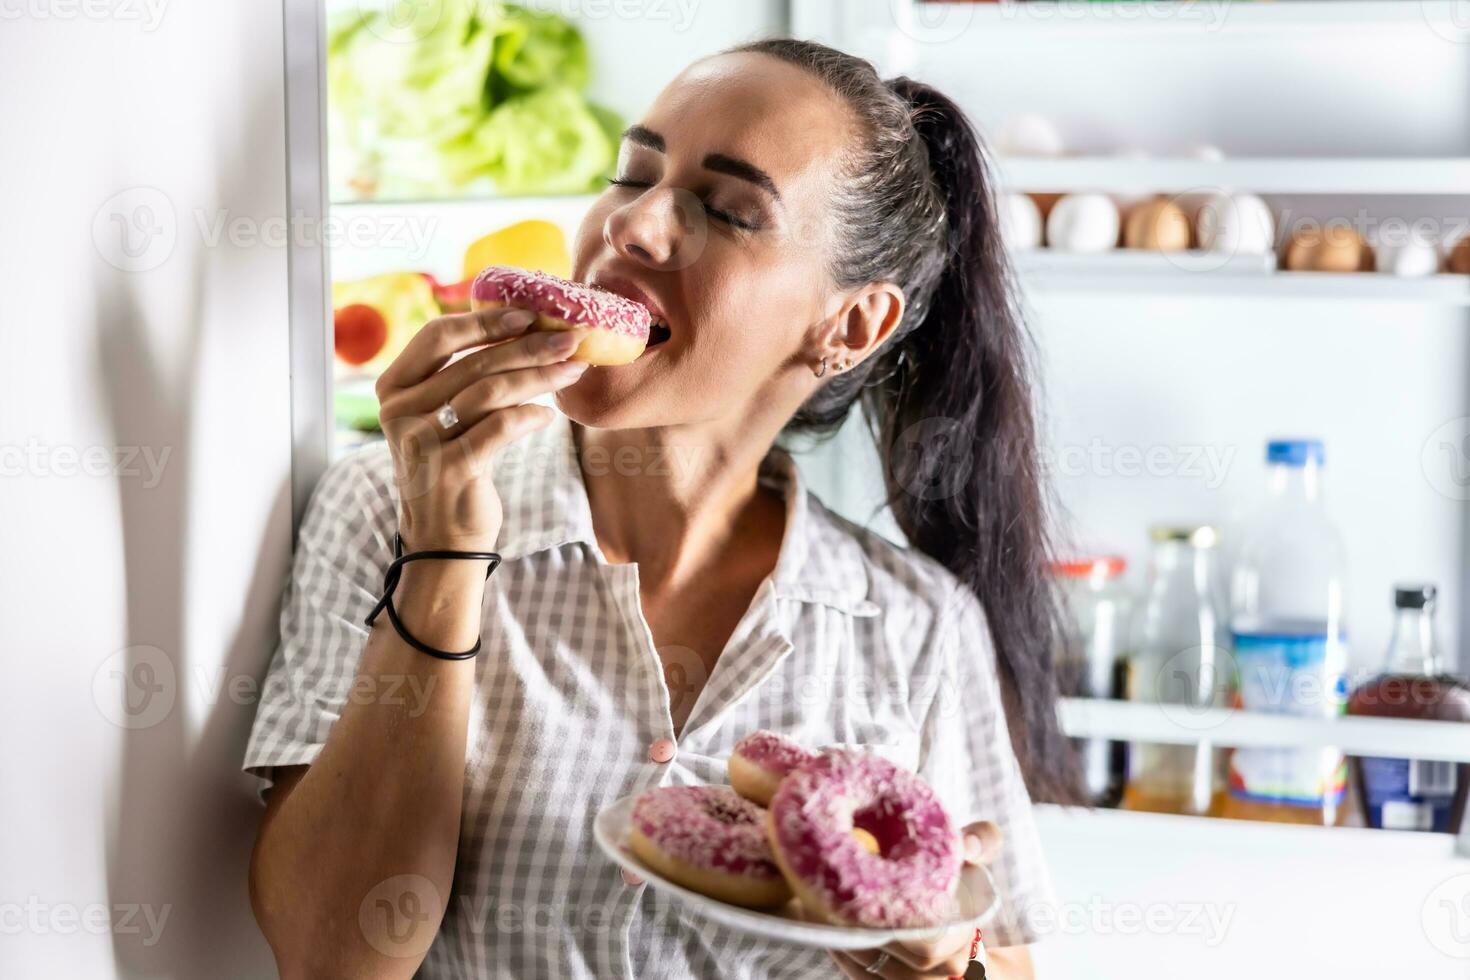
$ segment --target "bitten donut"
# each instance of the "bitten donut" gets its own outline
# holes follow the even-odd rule
[[[781,779],[789,772],[817,755],[795,742],[768,730],[758,730],[740,739],[735,745],[728,762],[728,775],[731,786],[743,797],[762,806],[768,806]]]
[[[591,330],[568,359],[596,365],[628,364],[642,354],[648,344],[652,320],[648,309],[641,304],[612,292],[543,273],[502,266],[491,266],[482,270],[473,281],[470,292],[470,306],[472,310],[502,306],[511,306],[538,314],[530,329],[534,331],[566,330],[585,327]]]
[[[931,787],[920,777],[879,756],[850,750],[830,750],[799,766],[783,779],[769,807],[767,829],[777,863],[805,910],[834,924],[876,928],[923,927],[938,924],[949,915],[963,860],[961,837]],[[878,843],[878,854],[870,853],[853,833],[854,828],[866,829]]]
[[[766,908],[779,906],[790,900],[791,890],[775,864],[764,826],[765,811],[725,786],[656,787],[641,794],[633,805],[629,844],[636,855],[657,873],[679,885],[720,900],[745,907]]]

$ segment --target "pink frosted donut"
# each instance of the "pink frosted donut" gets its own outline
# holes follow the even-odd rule
[[[482,270],[470,286],[470,305],[472,310],[502,306],[511,306],[537,313],[537,320],[530,326],[532,331],[566,330],[583,327],[591,330],[568,359],[603,365],[623,364],[633,361],[645,350],[650,334],[651,316],[646,306],[612,292],[543,273],[502,266],[491,266]]]
[[[767,828],[777,862],[804,908],[834,924],[878,928],[924,927],[937,924],[949,916],[963,858],[961,837],[931,787],[922,778],[875,754],[832,749],[792,771],[782,782],[770,806]],[[855,827],[869,832],[878,844],[878,854],[870,853],[853,833]]]
[[[814,753],[791,740],[768,730],[758,730],[740,739],[735,745],[728,762],[728,775],[731,786],[742,796],[762,806],[768,806],[781,779],[793,769],[815,757]]]
[[[636,799],[632,810],[629,843],[635,854],[663,877],[698,892],[733,904],[755,908],[780,906],[791,898],[790,889],[774,861],[763,822],[765,811],[724,786],[683,786],[650,788]]]

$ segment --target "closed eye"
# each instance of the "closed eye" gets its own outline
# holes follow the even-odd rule
[[[717,209],[704,202],[703,207],[708,215],[737,229],[748,231],[758,230],[761,226],[731,213]],[[647,189],[653,186],[650,182],[633,180],[626,178],[613,177],[607,179],[610,185],[619,187],[637,189]]]

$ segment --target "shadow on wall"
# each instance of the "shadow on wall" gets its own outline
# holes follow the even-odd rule
[[[173,663],[172,704],[160,720],[123,731],[115,795],[103,820],[110,907],[141,907],[128,929],[115,911],[112,941],[118,977],[255,978],[275,975],[270,953],[252,918],[247,887],[248,859],[262,810],[254,796],[254,780],[239,770],[255,707],[254,698],[231,698],[231,679],[261,679],[271,652],[289,554],[270,533],[258,545],[247,593],[239,598],[241,615],[226,651],[189,649],[187,586],[209,588],[209,569],[189,566],[190,516],[201,512],[187,454],[195,443],[209,298],[206,284],[229,272],[209,266],[239,259],[226,247],[181,249],[165,267],[190,262],[186,336],[165,352],[153,349],[137,278],[99,261],[96,265],[95,373],[110,419],[113,446],[172,446],[176,461],[153,487],[130,479],[116,482],[126,574],[124,694],[135,701],[125,709],[130,720],[146,701],[160,651]],[[252,115],[224,115],[214,141],[223,162],[211,200],[271,213],[277,183],[256,178],[244,168],[259,161],[248,148],[276,145],[281,134],[262,130],[279,124],[279,110],[260,105]],[[289,479],[276,492],[266,527],[291,527]],[[210,698],[189,689],[206,683]]]

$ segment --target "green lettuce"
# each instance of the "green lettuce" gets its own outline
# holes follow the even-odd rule
[[[614,165],[618,119],[607,110],[592,105],[579,93],[591,77],[586,41],[573,25],[556,15],[483,0],[451,0],[440,4],[353,11],[333,21],[328,37],[328,73],[333,181],[383,196],[431,196],[489,184],[503,194],[585,192]]]
[[[551,85],[565,86],[578,91],[586,86],[590,78],[590,61],[585,42],[579,31],[564,19],[553,14],[535,12],[522,7],[508,6],[504,18],[498,26],[490,88],[493,101],[498,103],[504,97]]]
[[[512,194],[585,192],[593,186],[615,163],[616,145],[598,117],[583,98],[569,88],[553,87],[510,98],[493,110],[471,136],[447,149],[449,170],[461,181],[483,174],[491,178],[502,193]]]

